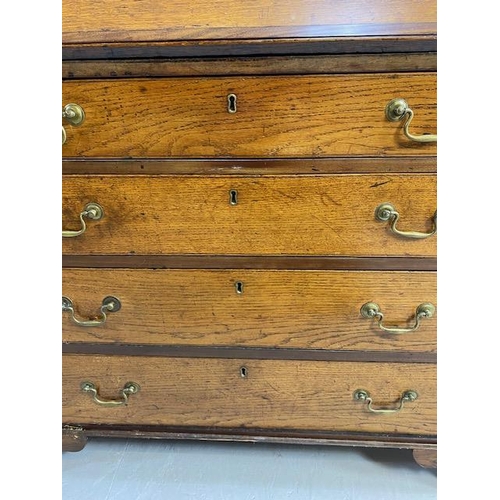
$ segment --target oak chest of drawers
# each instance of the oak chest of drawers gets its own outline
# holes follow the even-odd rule
[[[436,434],[436,29],[434,1],[266,2],[198,2],[196,8],[183,1],[106,2],[106,6],[83,0],[63,0],[63,448],[78,451],[91,436],[259,441],[410,448],[421,465],[435,466]]]

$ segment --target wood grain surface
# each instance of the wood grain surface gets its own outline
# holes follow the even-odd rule
[[[404,157],[350,157],[295,159],[261,158],[209,159],[137,159],[133,160],[95,159],[62,159],[62,174],[142,174],[223,175],[262,175],[305,174],[374,173],[382,174],[393,173],[437,173],[437,158],[426,156],[406,156]]]
[[[413,272],[299,271],[101,269],[63,269],[63,295],[71,297],[80,318],[94,317],[98,314],[102,299],[110,294],[120,299],[121,310],[109,315],[105,325],[91,328],[78,326],[71,321],[69,313],[63,313],[63,342],[118,343],[205,346],[227,346],[397,351],[436,352],[436,317],[423,321],[418,331],[402,335],[386,334],[379,329],[374,321],[361,317],[360,308],[366,301],[380,304],[388,326],[408,327],[415,323],[415,309],[420,303],[431,302],[436,305],[436,273]],[[236,284],[241,283],[243,293],[237,293]]]
[[[230,359],[240,358],[251,359],[314,361],[356,362],[407,363],[419,364],[421,363],[437,363],[437,354],[432,352],[396,351],[378,351],[368,350],[364,351],[346,350],[305,349],[293,348],[258,348],[254,347],[198,346],[146,344],[127,344],[86,342],[63,342],[61,348],[64,354],[104,355],[141,356],[189,358],[207,358]]]
[[[383,175],[296,176],[254,177],[220,176],[215,177],[177,176],[78,176],[66,175],[63,179],[63,229],[68,230],[80,229],[79,214],[88,202],[97,202],[104,208],[104,217],[98,221],[89,221],[87,232],[77,238],[63,238],[63,254],[137,254],[296,255],[405,256],[436,256],[436,237],[413,240],[394,235],[386,222],[376,221],[375,208],[386,201],[392,203],[401,215],[398,229],[429,232],[432,227],[432,218],[436,210],[436,175]],[[230,205],[230,190],[238,191],[238,205]]]
[[[62,267],[67,268],[129,268],[133,269],[142,268],[165,269],[290,269],[303,270],[357,270],[372,271],[437,271],[437,257],[350,257],[328,256],[258,256],[236,255],[228,256],[208,255],[83,255],[67,254],[62,256]]]
[[[253,57],[187,58],[150,59],[140,60],[80,60],[62,61],[62,79],[105,78],[164,77],[185,76],[264,75],[356,73],[437,71],[437,54],[429,52],[410,54],[374,54],[310,55]]]
[[[297,36],[374,35],[412,35],[436,32],[436,0],[421,0],[417,2],[410,0],[339,0],[335,2],[328,0],[273,0],[259,1],[237,0],[199,0],[194,3],[187,0],[111,0],[90,2],[86,0],[62,0],[62,43],[117,42],[132,42],[198,39],[217,39],[280,38]]]
[[[404,97],[415,113],[411,128],[413,134],[436,133],[436,75],[432,73],[397,73],[374,75],[233,77],[93,80],[64,81],[63,86],[63,104],[76,103],[85,109],[86,119],[78,128],[64,123],[68,139],[62,149],[64,157],[115,157],[119,158],[174,157],[185,158],[256,157],[396,156],[436,155],[436,143],[415,143],[403,136],[401,123],[389,122],[385,117],[385,108],[390,99]],[[228,96],[231,92],[237,96],[237,113],[228,113]]]
[[[269,429],[225,428],[209,429],[201,427],[181,427],[177,428],[172,426],[124,425],[117,424],[113,425],[86,424],[84,433],[89,437],[112,437],[126,439],[131,438],[178,439],[220,441],[233,441],[262,443],[266,442],[273,443],[309,445],[355,446],[381,448],[392,448],[422,450],[436,450],[436,435],[419,435],[334,431],[315,431],[284,429]]]
[[[229,360],[207,359],[63,355],[63,423],[82,424],[86,423],[259,428],[278,428],[343,431],[359,431],[431,435],[436,433],[436,365],[422,365],[404,364],[258,360],[234,359]],[[81,392],[80,385],[84,380],[96,384],[100,398],[117,400],[120,391],[128,381],[140,384],[140,392],[130,396],[128,405],[111,408],[97,405],[90,394]],[[396,414],[376,414],[369,412],[366,403],[353,400],[353,392],[363,388],[372,394],[374,407],[397,407],[402,393],[410,388],[418,392],[418,399]],[[241,377],[241,367],[246,367],[246,378]]]
[[[312,33],[305,37],[283,38],[254,38],[238,39],[180,40],[136,42],[138,41],[123,42],[64,43],[62,49],[62,60],[107,60],[158,58],[179,58],[269,56],[353,54],[369,54],[392,53],[409,54],[426,52],[437,53],[437,36],[434,31],[432,34],[410,35],[339,36],[317,37]]]

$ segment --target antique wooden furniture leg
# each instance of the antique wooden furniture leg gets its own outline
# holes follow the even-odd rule
[[[413,456],[416,462],[421,466],[425,468],[437,468],[437,449],[414,449],[413,452]]]

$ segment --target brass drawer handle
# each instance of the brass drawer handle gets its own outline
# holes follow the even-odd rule
[[[84,219],[87,218],[95,221],[99,220],[104,216],[104,212],[101,206],[93,202],[86,205],[83,210],[79,215],[80,220],[81,224],[81,229],[76,231],[68,230],[62,230],[62,237],[76,237],[82,235],[86,231],[87,227]]]
[[[76,317],[74,307],[72,300],[64,296],[62,298],[62,312],[71,312],[71,318],[74,323],[80,326],[88,327],[99,326],[105,324],[107,320],[107,313],[110,313],[119,311],[121,307],[121,303],[116,297],[110,296],[104,298],[100,309],[101,315],[98,319],[81,320]]]
[[[422,303],[416,308],[415,319],[415,324],[411,327],[405,328],[391,327],[387,327],[382,324],[384,316],[378,304],[369,302],[362,305],[360,312],[362,317],[370,319],[374,318],[377,320],[378,326],[383,331],[393,334],[401,334],[413,332],[418,329],[423,318],[431,318],[435,313],[435,306],[430,303]]]
[[[74,103],[70,103],[65,106],[62,112],[62,117],[72,125],[75,126],[80,126],[84,122],[85,118],[85,113],[82,107]],[[62,144],[66,143],[66,133],[64,127],[62,127]]]
[[[104,400],[99,398],[98,392],[95,384],[91,382],[86,381],[81,383],[80,387],[83,392],[87,392],[92,394],[94,402],[102,406],[109,407],[114,407],[118,406],[127,405],[129,395],[136,394],[140,389],[140,385],[134,382],[130,382],[126,383],[121,391],[120,390],[122,400]]]
[[[396,225],[399,219],[400,215],[393,205],[389,203],[385,203],[378,206],[375,211],[375,217],[377,220],[385,222],[390,220],[390,230],[396,235],[412,239],[424,239],[434,235],[437,231],[437,210],[432,217],[433,226],[432,230],[427,233],[412,231],[402,231],[397,228]]]
[[[403,127],[403,131],[406,137],[415,142],[424,143],[437,142],[437,135],[433,134],[414,135],[409,132],[409,126],[413,118],[414,114],[412,110],[404,99],[400,98],[397,98],[390,101],[387,105],[385,110],[386,118],[390,121],[394,122],[399,121],[406,117],[406,121]]]
[[[354,400],[368,403],[368,411],[375,413],[398,413],[403,407],[405,402],[411,402],[415,401],[419,397],[416,391],[410,389],[403,392],[400,399],[398,407],[394,408],[373,408],[372,405],[373,401],[371,397],[369,392],[363,389],[358,389],[353,393]]]

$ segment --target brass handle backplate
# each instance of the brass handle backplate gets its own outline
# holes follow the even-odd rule
[[[392,122],[400,121],[406,117],[406,120],[403,127],[403,132],[407,138],[415,142],[424,143],[437,142],[437,135],[433,134],[414,135],[409,132],[409,126],[413,118],[414,114],[412,110],[404,99],[400,98],[395,98],[388,103],[385,110],[386,118]]]
[[[87,227],[85,222],[85,218],[96,221],[101,219],[104,214],[103,208],[98,204],[93,202],[87,204],[79,215],[80,220],[81,224],[81,229],[76,231],[68,230],[62,230],[62,237],[76,237],[81,235],[86,232]]]
[[[385,414],[392,413],[398,413],[403,407],[405,402],[411,402],[415,401],[419,397],[416,391],[411,389],[404,391],[400,398],[399,402],[399,406],[392,408],[372,408],[373,401],[371,397],[369,392],[363,389],[358,389],[353,393],[354,400],[359,401],[366,402],[368,410],[373,413]]]
[[[105,297],[100,308],[100,318],[83,320],[77,318],[72,300],[64,296],[62,298],[62,312],[71,312],[71,318],[74,323],[80,326],[89,327],[99,326],[105,324],[107,320],[107,313],[110,313],[119,311],[121,307],[121,303],[118,298],[111,296]]]
[[[127,405],[129,395],[136,394],[140,389],[140,385],[134,382],[129,382],[125,384],[123,388],[120,392],[122,398],[118,400],[104,400],[99,397],[97,388],[95,384],[91,382],[86,381],[81,383],[80,387],[83,392],[87,392],[92,394],[94,402],[101,406],[110,407],[122,406]]]
[[[413,239],[424,239],[434,235],[437,231],[437,210],[432,217],[433,226],[432,230],[428,233],[413,231],[402,231],[397,228],[396,225],[400,217],[399,213],[391,203],[383,203],[375,209],[375,219],[383,222],[390,221],[390,230],[395,234],[402,237]]]
[[[362,306],[360,312],[363,318],[376,319],[379,328],[387,333],[396,334],[401,334],[413,332],[418,329],[423,318],[431,318],[435,313],[435,306],[430,303],[422,303],[416,308],[415,319],[415,324],[411,327],[406,328],[392,327],[387,327],[382,324],[384,317],[379,305],[370,301]]]
[[[69,123],[74,126],[80,126],[84,122],[85,118],[85,113],[82,107],[77,104],[73,103],[68,103],[63,109],[62,113],[62,117]],[[64,127],[62,127],[62,144],[66,143],[66,133]]]

